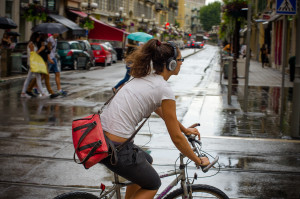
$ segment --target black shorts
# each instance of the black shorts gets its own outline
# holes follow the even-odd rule
[[[118,161],[116,165],[112,165],[110,159],[111,157],[109,156],[101,161],[102,165],[103,164],[109,169],[120,176],[140,186],[144,189],[151,190],[157,190],[161,186],[161,182],[160,178],[158,174],[154,169],[151,164],[153,161],[152,157],[147,153],[137,146],[131,142],[126,145],[117,153]]]

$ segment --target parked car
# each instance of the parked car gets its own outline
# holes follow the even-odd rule
[[[84,51],[87,51],[85,52],[89,53],[90,56],[92,60],[93,66],[95,66],[95,59],[93,51],[90,44],[87,40],[78,40],[78,41],[81,45],[82,46]]]
[[[106,46],[101,44],[102,43],[91,43],[91,46],[93,50],[95,58],[95,63],[98,64],[103,64],[104,66],[111,65],[112,63],[112,55],[110,51],[108,50]]]
[[[110,45],[107,45],[107,43],[111,44],[108,42],[103,43],[105,44],[101,44],[108,49],[112,55],[112,62],[115,63],[117,62],[117,53],[114,48]]]
[[[185,47],[184,42],[181,40],[176,40],[175,43],[178,47],[179,49],[183,50]]]
[[[74,68],[72,69],[76,70],[80,68],[84,68],[88,70],[93,66],[93,61],[88,52],[84,51],[82,47],[78,41],[58,41],[57,46],[57,51],[60,57],[62,69],[68,66]]]
[[[195,42],[195,48],[203,48],[203,43],[201,42]]]

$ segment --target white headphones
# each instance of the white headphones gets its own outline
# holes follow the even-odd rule
[[[177,62],[176,60],[177,56],[177,52],[176,45],[172,42],[167,42],[173,47],[174,51],[174,56],[168,59],[166,63],[166,66],[167,70],[172,71],[174,71],[175,70],[177,66]]]

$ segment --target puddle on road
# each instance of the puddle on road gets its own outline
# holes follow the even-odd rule
[[[1,97],[0,105],[1,119],[0,124],[5,126],[10,125],[19,125],[23,124],[30,125],[46,125],[59,126],[70,125],[73,119],[91,114],[93,113],[93,109],[98,103],[103,104],[113,93],[109,91],[101,92],[97,92],[89,90],[80,91],[74,95],[83,96],[87,96],[82,99],[78,101],[71,99],[71,101],[68,97],[64,98],[58,98],[53,100],[49,99],[28,99],[20,98],[20,85],[24,82],[18,81],[9,84],[5,84],[0,86],[0,99]]]
[[[224,125],[223,129],[224,135],[229,135],[249,137],[257,137],[280,138],[283,136],[289,136],[289,132],[291,119],[292,107],[292,88],[285,88],[285,101],[284,108],[285,112],[284,117],[284,127],[283,131],[280,130],[280,126],[281,92],[281,88],[277,87],[249,87],[248,104],[248,114],[244,114],[239,111],[235,110],[223,111],[224,119]],[[244,98],[243,91],[244,87],[238,87],[237,95],[242,109],[243,109],[243,99]]]

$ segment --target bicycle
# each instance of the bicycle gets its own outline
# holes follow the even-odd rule
[[[161,179],[162,178],[172,176],[176,176],[174,180],[159,194],[154,198],[158,199],[191,198],[207,198],[230,199],[224,192],[217,188],[209,185],[201,184],[194,184],[194,180],[197,179],[197,175],[195,173],[192,183],[187,174],[187,165],[193,161],[187,160],[185,165],[184,160],[185,156],[180,152],[179,158],[180,162],[178,170],[172,170],[159,175]],[[120,182],[118,175],[114,173],[114,177],[113,186],[109,190],[105,191],[105,185],[101,184],[101,189],[100,196],[98,197],[92,194],[84,192],[76,192],[66,193],[58,196],[53,199],[111,199],[116,195],[116,199],[121,199],[121,194],[120,189],[133,183],[128,181]],[[192,146],[195,153],[200,157],[206,156],[205,153],[207,154],[205,151],[201,150],[202,146],[201,141],[196,139],[194,135],[189,135],[191,136],[187,136],[188,140]],[[217,155],[212,162],[208,165],[204,167],[201,167],[202,171],[206,173],[209,169],[213,167],[218,161],[219,157]],[[170,193],[171,189],[176,186],[180,182],[181,187],[177,189]],[[190,127],[200,126],[199,124],[195,124]]]

